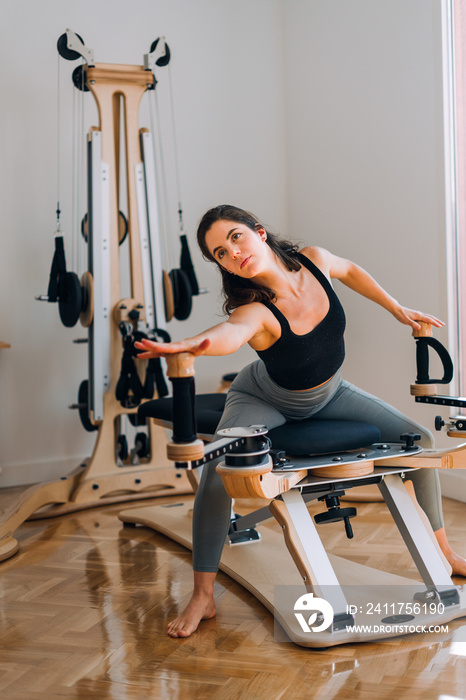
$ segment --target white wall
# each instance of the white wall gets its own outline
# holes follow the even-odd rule
[[[114,1],[4,0],[0,47],[2,178],[1,284],[3,303],[0,337],[13,345],[0,353],[0,460],[2,485],[56,476],[90,451],[95,437],[84,432],[76,414],[66,409],[87,373],[86,351],[70,341],[84,332],[62,327],[55,306],[34,302],[33,296],[46,290],[52,253],[56,191],[56,40],[66,27],[74,28],[95,51],[97,61],[139,63],[154,38],[164,34],[171,47],[181,179],[187,229],[193,235],[197,221],[207,207],[225,200],[253,210],[275,229],[304,242],[322,245],[363,265],[403,303],[446,318],[440,23],[440,0],[154,0]],[[345,289],[339,288],[348,315],[346,377],[432,427],[435,410],[416,405],[408,392],[415,373],[414,344],[409,332],[385,312]],[[192,248],[201,284],[212,289],[211,294],[196,299],[192,316],[186,323],[170,323],[172,338],[186,336],[219,320],[218,280],[214,269],[199,258],[192,236]],[[255,357],[248,348],[233,357],[200,359],[197,366],[199,390],[214,390],[222,373],[240,368]],[[71,203],[70,178],[63,165],[62,206],[66,223]],[[64,97],[74,63],[61,67],[61,91]],[[71,158],[71,143],[62,145],[63,156]],[[160,74],[161,99],[167,85]]]

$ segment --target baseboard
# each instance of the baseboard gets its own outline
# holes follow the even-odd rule
[[[69,474],[74,469],[83,461],[82,457],[67,457],[23,463],[2,464],[1,468],[0,479],[0,487],[10,487],[30,484],[58,479]]]
[[[443,496],[465,503],[466,503],[466,470],[439,470],[442,493]]]

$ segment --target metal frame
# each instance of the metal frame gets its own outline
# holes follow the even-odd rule
[[[161,239],[155,162],[154,160],[153,135],[147,130],[140,130],[140,141],[143,164],[136,166],[137,197],[140,226],[140,235],[144,282],[144,291],[146,306],[146,312],[151,303],[154,310],[153,315],[154,319],[153,328],[165,329],[166,325],[165,320],[164,295],[163,283]],[[143,200],[145,204],[146,210],[143,214]],[[144,201],[142,191],[144,187]]]
[[[89,328],[89,408],[95,422],[103,421],[104,416],[104,394],[109,391],[110,385],[111,312],[110,272],[110,201],[109,166],[102,162],[102,136],[100,131],[92,131],[88,147],[88,197],[89,201],[88,224],[88,266],[94,282],[94,313],[93,322]]]

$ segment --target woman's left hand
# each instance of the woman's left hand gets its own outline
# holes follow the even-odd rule
[[[414,330],[419,330],[421,327],[419,322],[423,322],[438,327],[443,327],[445,323],[432,315],[400,306],[396,310],[392,312],[396,319],[401,323],[411,326]]]

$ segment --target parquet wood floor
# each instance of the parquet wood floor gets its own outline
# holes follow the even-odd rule
[[[123,528],[117,517],[122,505],[64,516],[60,519],[26,523],[19,529],[20,553],[0,566],[0,699],[5,700],[49,700],[59,698],[114,700],[179,699],[211,700],[302,698],[383,700],[390,698],[441,700],[466,697],[466,643],[454,644],[458,636],[466,641],[466,619],[451,622],[448,634],[411,636],[384,642],[336,646],[322,652],[274,641],[273,619],[260,603],[222,573],[216,585],[218,618],[203,623],[197,635],[181,641],[165,636],[165,625],[187,598],[191,584],[190,552],[147,528]],[[358,517],[352,521],[356,538],[349,544],[341,522],[318,527],[326,546],[334,553],[368,565],[416,578],[416,571],[383,503],[358,503]],[[466,556],[464,531],[466,505],[444,499],[447,532],[456,549]]]

